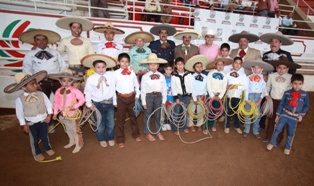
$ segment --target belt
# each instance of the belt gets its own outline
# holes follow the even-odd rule
[[[212,93],[216,96],[219,96],[221,94],[218,92],[214,92]]]
[[[118,92],[118,96],[125,98],[128,98],[134,95],[135,93],[136,92],[132,92],[127,94],[123,94]]]
[[[147,93],[147,95],[158,95],[162,93],[160,92],[150,92],[152,93]]]
[[[69,67],[80,68],[82,68],[84,66],[80,64],[76,64],[74,65],[69,65]]]
[[[109,98],[111,99],[101,101],[99,102],[94,102],[97,103],[109,104],[113,104],[113,98]]]
[[[287,113],[288,115],[298,117],[300,115],[295,113],[294,113],[287,110],[288,109],[283,108],[283,111]]]

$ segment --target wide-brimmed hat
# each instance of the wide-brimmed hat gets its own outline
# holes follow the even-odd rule
[[[270,63],[265,62],[261,59],[256,59],[258,60],[249,60],[245,61],[242,65],[243,68],[251,70],[252,67],[254,66],[258,66],[262,68],[263,70],[263,72],[270,72],[274,71],[274,69],[273,65],[269,64]]]
[[[76,81],[81,80],[84,78],[81,76],[77,76],[73,75],[72,71],[69,69],[65,69],[65,70],[57,74],[49,74],[48,77],[49,79],[58,80],[60,79],[58,78],[64,78],[62,77],[70,78]]]
[[[167,60],[160,58],[159,59],[155,53],[151,53],[148,57],[148,58],[141,61],[140,64],[145,64],[154,63],[163,64],[167,63]]]
[[[281,41],[282,45],[292,45],[294,42],[289,38],[283,35],[282,32],[278,31],[275,33],[267,33],[260,36],[260,40],[268,44],[270,44],[272,39],[277,39]]]
[[[212,36],[216,37],[216,34],[213,29],[208,29],[207,31],[202,33],[202,37],[206,38],[205,37],[205,36],[210,35],[214,35]]]
[[[200,62],[202,63],[203,69],[203,70],[207,68],[205,67],[209,64],[210,60],[208,56],[204,55],[196,55],[194,56],[189,59],[188,60],[185,64],[185,69],[189,71],[194,72],[194,68],[193,67],[195,63]]]
[[[15,74],[14,80],[15,78],[15,83],[11,84],[4,88],[4,92],[7,93],[12,93],[19,90],[23,87],[28,83],[33,80],[36,79],[37,82],[39,82],[44,79],[45,79],[47,75],[47,71],[40,71],[32,75],[27,74],[22,72],[20,73]]]
[[[298,64],[293,62],[289,61],[290,60],[286,57],[281,56],[278,60],[267,61],[267,63],[270,63],[275,68],[279,65],[284,65],[288,67],[290,68],[288,69],[294,69],[301,68],[301,65]]]
[[[186,35],[189,35],[191,38],[191,40],[198,39],[199,37],[199,35],[196,31],[188,29],[185,29],[185,30],[181,32],[177,32],[173,37],[178,40],[182,40],[182,37]]]
[[[258,41],[259,39],[259,37],[257,35],[253,34],[250,33],[246,31],[242,31],[241,33],[237,33],[232,35],[229,37],[229,41],[236,43],[238,43],[238,41],[242,38],[247,38],[251,44],[252,41],[253,42]]]
[[[33,44],[35,43],[34,38],[35,36],[39,35],[43,35],[47,37],[48,39],[48,43],[55,43],[59,41],[60,41],[61,37],[58,33],[55,32],[50,30],[38,29],[33,29],[35,30],[30,30],[22,33],[19,37],[19,40],[25,43]]]
[[[148,42],[154,41],[154,37],[151,33],[143,31],[138,31],[140,32],[135,32],[130,34],[126,37],[124,41],[125,41],[126,44],[135,44],[136,39],[140,38],[144,39],[145,44],[146,43],[150,43]]]
[[[231,64],[233,60],[232,58],[225,58],[217,57],[214,61],[210,62],[207,66],[207,69],[214,69],[216,64],[216,63],[221,62],[222,62],[226,65],[224,66]]]
[[[154,26],[150,29],[150,33],[151,33],[155,35],[159,35],[160,30],[167,30],[168,36],[172,36],[173,35],[177,32],[176,28],[168,24],[159,24]]]
[[[56,25],[60,28],[70,30],[70,24],[73,23],[77,23],[81,24],[82,28],[82,31],[87,31],[92,30],[93,26],[93,24],[90,20],[83,18],[70,16],[68,17],[63,17],[59,19],[56,21]]]
[[[106,68],[110,68],[115,67],[117,63],[116,60],[109,56],[101,54],[90,54],[88,55],[87,55],[81,59],[81,64],[86,67],[91,68],[93,67],[93,62],[97,60],[100,60],[105,62],[106,64]]]
[[[116,34],[122,34],[126,33],[122,30],[114,27],[114,25],[110,22],[106,23],[104,26],[98,27],[93,28],[93,31],[101,33],[104,33],[106,31],[114,32]]]

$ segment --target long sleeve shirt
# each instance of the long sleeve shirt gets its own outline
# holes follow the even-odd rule
[[[123,49],[123,46],[120,44],[114,41],[107,41],[105,40],[97,45],[97,54],[103,54],[111,57],[117,60],[119,54],[122,53]]]
[[[140,94],[139,88],[139,84],[136,76],[134,72],[132,71],[129,72],[132,74],[128,75],[123,75],[122,73],[123,69],[121,68],[115,71],[114,70],[114,74],[116,85],[116,91],[119,93],[123,94],[127,94],[131,93],[135,91],[136,93],[136,98],[139,98]]]
[[[201,73],[200,74],[194,73],[192,76],[193,80],[192,97],[194,101],[197,101],[197,96],[202,95],[208,95],[207,90],[207,79],[206,75],[205,75]],[[196,77],[199,75],[203,76],[202,77],[202,80],[200,80]]]
[[[191,73],[190,73],[187,71],[182,74],[178,74],[177,72],[174,72],[172,76],[171,81],[172,92],[175,100],[178,99],[178,95],[191,95],[193,90],[193,81]]]
[[[144,75],[142,76],[141,87],[141,100],[143,105],[146,105],[146,95],[147,93],[160,92],[162,95],[162,104],[165,104],[167,100],[167,90],[165,76],[159,72],[157,71],[154,73],[151,70]],[[151,77],[150,76],[154,74],[158,75],[159,75],[159,79],[151,79]]]
[[[212,98],[216,95],[218,95],[218,96],[221,100],[226,91],[227,87],[227,77],[223,71],[219,72],[215,69],[210,72],[209,73],[207,77],[207,88],[210,98]]]
[[[294,62],[290,52],[280,49],[276,52],[269,51],[263,54],[263,61],[279,60],[280,56],[287,57],[290,62]],[[293,75],[294,73],[295,75],[296,70],[297,69],[289,69],[288,73]],[[276,72],[276,69],[273,71]]]
[[[161,12],[161,8],[159,2],[159,0],[146,0],[145,6],[145,10],[149,12],[155,11],[160,12]]]
[[[203,55],[205,55],[209,57],[210,61],[214,61],[219,54],[220,50],[220,47],[218,45],[214,44],[213,44],[209,46],[205,45],[207,44],[203,44],[199,46],[199,53]]]
[[[138,46],[134,46],[128,53],[130,57],[130,66],[132,66],[135,70],[137,74],[139,70],[149,71],[147,64],[140,64],[141,61],[148,58],[148,56],[152,53],[150,48],[146,47],[148,46],[143,46],[143,48],[142,48],[145,52],[142,53],[138,52],[139,48]]]
[[[258,74],[259,79],[254,79],[253,77],[257,74],[252,74],[248,76],[249,81],[248,90],[247,92],[246,90],[246,98],[248,101],[248,94],[253,93],[261,93],[261,97],[259,98],[263,98],[265,94],[266,82],[265,82],[262,74]]]
[[[285,91],[291,88],[290,83],[291,77],[292,75],[287,73],[281,76],[284,78],[285,78],[285,82],[280,82],[276,81],[276,78],[280,76],[279,75],[276,71],[276,73],[269,74],[267,84],[266,82],[265,96],[269,96],[274,99],[279,100],[281,100]]]
[[[246,92],[248,88],[248,78],[245,73],[244,73],[240,71],[236,71],[232,70],[231,72],[227,74],[228,85],[240,85],[236,88],[238,89],[231,89],[228,91],[227,92],[227,96],[230,98],[241,98],[242,92],[244,91]],[[237,72],[238,73],[238,77],[234,77],[230,74],[235,73],[233,72]],[[244,97],[246,94],[245,92]]]

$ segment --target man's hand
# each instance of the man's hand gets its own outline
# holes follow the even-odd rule
[[[23,131],[28,134],[29,132],[29,127],[26,125],[23,126]]]

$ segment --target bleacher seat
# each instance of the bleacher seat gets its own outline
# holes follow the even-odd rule
[[[179,20],[180,14],[177,12],[173,12],[173,10],[170,14],[172,18],[171,20],[171,24],[179,24]]]
[[[134,20],[141,21],[142,19],[142,15],[140,14],[144,11],[141,10],[143,9],[130,7],[126,10],[128,10],[129,16],[129,20]],[[133,10],[135,13],[134,18],[133,15]]]

